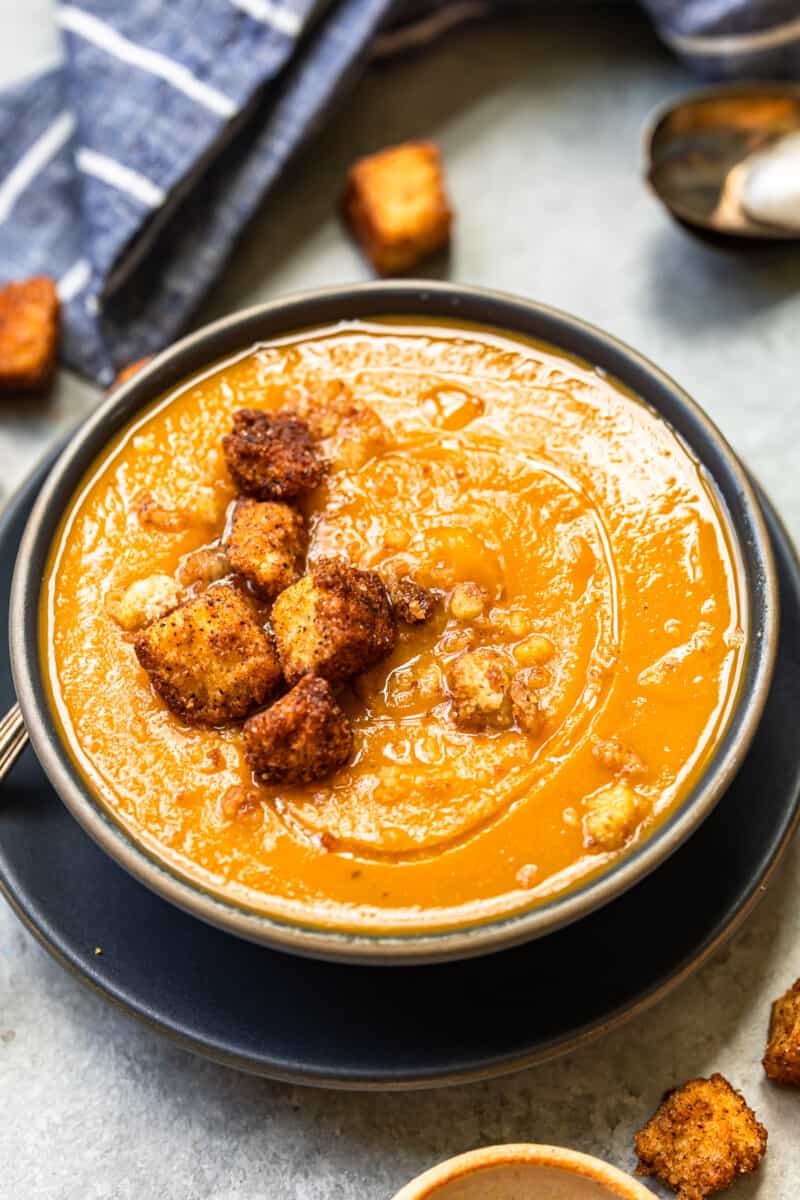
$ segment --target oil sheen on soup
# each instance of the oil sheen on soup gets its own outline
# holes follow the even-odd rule
[[[746,625],[740,570],[721,505],[702,469],[666,424],[612,379],[548,347],[479,328],[382,320],[308,331],[252,350],[189,380],[143,413],[93,465],[65,517],[51,557],[40,627],[54,705],[74,757],[95,792],[120,823],[180,873],[251,908],[321,926],[392,931],[455,927],[535,905],[606,868],[645,838],[685,795],[728,721],[740,677]],[[158,697],[113,615],[115,597],[152,574],[185,580],[187,563],[209,562],[212,588],[227,569],[219,547],[236,493],[220,445],[239,408],[279,410],[292,401],[314,406],[344,386],[359,417],[344,429],[331,422],[320,450],[328,463],[323,482],[299,503],[310,534],[309,561],[332,555],[388,578],[411,577],[434,598],[433,616],[422,624],[402,624],[391,655],[337,688],[337,698],[353,728],[350,760],[326,778],[302,785],[257,785],[243,755],[241,724],[201,727],[179,719]],[[465,655],[488,649],[502,658],[507,686],[520,678],[530,703],[499,723],[459,722],[453,680]],[[258,617],[269,629],[269,606]]]

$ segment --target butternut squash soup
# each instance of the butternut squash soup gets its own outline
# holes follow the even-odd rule
[[[335,325],[260,345],[189,380],[144,411],[93,465],[66,514],[51,555],[40,619],[54,709],[79,769],[115,819],[174,871],[236,903],[285,919],[327,928],[392,932],[454,928],[534,906],[609,867],[649,834],[684,798],[727,725],[742,671],[747,617],[739,567],[725,513],[703,470],[666,423],[614,380],[552,348],[472,326],[437,326],[400,320]]]

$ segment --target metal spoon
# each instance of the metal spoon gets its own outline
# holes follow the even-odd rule
[[[28,737],[19,706],[16,702],[0,721],[0,782],[6,776],[27,743]]]
[[[644,138],[645,172],[650,187],[675,218],[695,231],[727,240],[774,241],[800,239],[800,85],[776,82],[716,86],[693,94],[658,111],[646,127]]]

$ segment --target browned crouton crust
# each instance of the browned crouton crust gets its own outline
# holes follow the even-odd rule
[[[57,352],[59,328],[59,302],[54,281],[45,277],[37,277],[25,281],[11,282],[0,288],[0,390],[36,390],[45,387],[52,377]]]
[[[767,1132],[739,1092],[721,1074],[713,1074],[710,1079],[694,1079],[667,1094],[655,1114],[637,1135],[638,1174],[654,1176],[676,1193],[679,1200],[700,1200],[728,1187],[741,1175],[754,1172],[766,1153]]]
[[[489,726],[496,728],[504,728],[510,726],[512,719],[512,708],[509,694],[513,668],[507,656],[501,651],[492,647],[480,647],[459,655],[450,666],[447,673],[447,682],[453,702],[455,719],[458,724],[469,727]]]
[[[539,695],[541,687],[539,668],[529,667],[516,671],[510,687],[510,696],[514,718],[522,731],[530,736],[540,734],[544,723],[544,716],[540,704]]]
[[[352,750],[352,729],[346,716],[336,702],[328,682],[321,678],[309,675],[301,679],[294,688],[269,708],[249,718],[244,726],[245,755],[258,781],[264,783],[307,783],[319,779],[335,770],[346,762]]]
[[[235,587],[221,583],[187,602],[151,625],[133,643],[138,659],[149,675],[154,688],[173,712],[189,721],[212,724],[241,719],[270,698],[280,682],[280,667],[273,647],[266,633],[257,623],[246,600]]]
[[[431,142],[410,142],[385,149],[358,161],[350,168],[344,199],[345,214],[354,232],[377,271],[385,275],[406,271],[426,257],[447,245],[450,236],[452,214],[445,189],[439,149]]]
[[[393,649],[396,639],[395,619],[384,586],[376,573],[353,568],[337,558],[321,558],[311,565],[310,573],[280,595],[273,606],[271,618],[279,655],[286,679],[292,685],[305,674],[320,675],[333,682],[344,679],[365,669],[385,656]]]
[[[291,498],[318,485],[322,480],[323,466],[311,444],[308,426],[293,413],[281,411],[272,413],[251,409],[241,409],[234,414],[233,430],[221,440],[229,471],[239,491],[248,496],[262,500],[279,500]]]
[[[250,582],[259,596],[270,601],[300,577],[307,543],[305,527],[302,516],[284,503],[256,500],[245,498],[236,502],[226,543],[227,558],[232,568]]]
[[[426,622],[432,617],[435,607],[435,597],[431,592],[407,577],[390,582],[388,590],[391,602],[398,618],[408,624],[420,624]]]
[[[772,1007],[768,1042],[763,1064],[766,1073],[771,1080],[778,1083],[800,1087],[800,978]]]

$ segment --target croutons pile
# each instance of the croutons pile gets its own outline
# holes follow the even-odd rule
[[[208,724],[243,722],[244,753],[257,781],[265,783],[308,783],[344,765],[352,750],[352,728],[333,690],[388,655],[396,644],[398,618],[416,624],[431,617],[435,598],[410,579],[398,581],[396,608],[377,573],[357,569],[340,558],[324,557],[307,563],[308,535],[302,512],[292,504],[320,483],[327,465],[318,448],[350,442],[356,468],[376,447],[383,427],[375,414],[355,402],[342,384],[324,393],[321,408],[306,420],[301,405],[273,413],[250,409],[239,410],[222,446],[228,470],[240,494],[232,506],[221,544],[201,548],[183,559],[174,578],[160,573],[134,583],[120,596],[106,598],[109,609],[120,627],[133,634],[134,651],[157,693],[176,715],[189,722]]]

